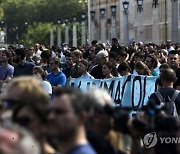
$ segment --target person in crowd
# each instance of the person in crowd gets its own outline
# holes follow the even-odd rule
[[[158,58],[160,63],[163,64],[163,63],[167,63],[168,55],[168,51],[165,49],[161,49],[158,54]]]
[[[75,62],[75,65],[71,68],[70,75],[72,78],[78,78],[83,74],[81,73],[80,73],[78,69],[78,65],[82,58],[82,52],[80,50],[76,50],[72,52],[72,59],[74,64]]]
[[[86,112],[87,101],[85,97],[79,90],[71,88],[59,88],[57,89],[56,89],[51,107],[48,118],[49,123],[48,128],[49,132],[48,130],[49,135],[53,138],[56,138],[58,142],[58,148],[60,152],[67,154],[96,154],[96,153],[88,142],[86,138],[85,125],[85,123],[87,119],[87,110]]]
[[[50,60],[52,57],[52,55],[50,51],[48,50],[43,50],[40,56],[41,56],[41,61],[40,65],[46,73],[47,74],[51,72],[51,67],[49,66]]]
[[[96,89],[90,89],[86,94],[88,98],[88,104],[87,109],[89,112],[88,119],[86,124],[87,130],[87,136],[88,140],[98,154],[115,154],[119,153],[120,154],[120,151],[119,151],[112,146],[111,141],[107,139],[113,127],[113,120],[111,116],[107,113],[106,113],[104,109],[106,105],[112,105],[112,99],[108,93],[104,90]],[[120,137],[119,139],[117,134],[115,134],[113,140],[116,140],[116,142],[115,142],[117,145],[121,143],[118,142],[122,142],[121,138]]]
[[[61,71],[60,66],[60,59],[56,57],[52,58],[51,57],[50,64],[52,72],[47,75],[47,79],[50,83],[52,87],[53,91],[56,87],[61,86],[59,87],[64,86],[65,86],[66,82],[66,78],[65,74]]]
[[[176,50],[173,50],[169,52],[168,59],[168,64],[176,73],[177,80],[174,84],[174,88],[180,90],[180,51]]]
[[[25,55],[25,51],[22,47],[22,49],[16,49],[15,52],[16,57],[15,60],[16,64],[17,64],[14,68],[14,77],[22,76],[27,75],[32,75],[32,70],[35,65],[34,64],[27,61],[26,62]]]
[[[171,50],[175,50],[173,46],[172,47],[172,43],[171,40],[167,40],[166,48],[168,52],[173,51]]]
[[[72,59],[72,54],[71,53],[67,53],[66,56],[66,62],[65,67],[62,71],[66,76],[67,80],[70,76],[70,72],[74,64],[73,60]]]
[[[90,79],[88,78],[94,79],[94,78],[90,73],[89,75],[88,70],[89,64],[87,60],[82,59],[79,63],[79,67],[78,65],[79,70],[82,74],[83,75],[78,78],[83,79]]]
[[[12,111],[8,118],[11,118],[13,122],[23,127],[31,132],[36,138],[40,143],[41,147],[45,154],[46,153],[53,151],[48,144],[45,138],[45,130],[46,126],[47,114],[49,109],[50,101],[49,96],[45,91],[41,85],[41,82],[36,79],[37,78],[29,77],[19,77],[12,80],[9,85],[5,96],[3,100],[2,99],[4,109],[7,109],[2,112]]]
[[[47,81],[46,80],[46,76],[45,71],[42,69],[43,68],[39,66],[35,66],[33,69],[33,76],[35,77],[42,82],[42,85],[44,89],[47,93],[48,94],[51,96],[52,94],[52,89],[51,84]]]
[[[103,74],[102,70],[102,66],[107,62],[109,61],[109,56],[107,51],[106,50],[102,50],[98,52],[96,56],[97,60],[97,65],[95,65],[92,69],[90,73],[95,79],[104,79],[105,77]]]
[[[110,52],[109,55],[109,62],[110,62],[115,66],[116,66],[117,69],[119,65],[119,61],[118,58],[117,53],[113,52]]]
[[[124,62],[119,65],[117,70],[120,76],[131,75],[132,70],[131,69],[131,68],[127,62]]]
[[[26,61],[30,62],[35,64],[35,61],[33,60],[33,56],[34,56],[34,48],[32,47],[26,50]],[[37,63],[36,64],[37,64]]]
[[[117,75],[116,69],[114,65],[110,62],[106,62],[102,67],[102,71],[104,76],[105,76],[106,79],[116,77]]]
[[[90,51],[89,60],[90,63],[89,68],[89,72],[91,72],[93,67],[97,64],[96,56],[97,54],[100,50],[99,46],[96,45],[96,46],[91,47],[89,53]]]
[[[154,76],[159,76],[159,65],[160,67],[157,56],[155,54],[151,54],[149,55],[148,55],[145,61],[145,63],[151,71],[151,74]]]
[[[111,52],[116,52],[116,53],[120,50],[122,50],[122,47],[120,46],[117,38],[112,38],[111,47],[110,53]]]
[[[151,76],[152,75],[151,72],[147,66],[147,65],[140,61],[136,63],[135,66],[135,70],[138,74],[139,75],[144,75]]]
[[[122,62],[126,62],[127,61],[129,57],[128,53],[124,50],[122,50],[118,52],[117,51],[118,61],[120,65]]]
[[[174,103],[175,103],[178,114],[180,114],[180,91],[177,90],[173,88],[173,85],[176,80],[177,80],[176,75],[176,74],[173,69],[168,68],[168,69],[163,70],[160,76],[160,80],[161,80],[162,87],[159,91],[163,99],[168,96],[171,99],[172,99],[175,93],[176,90],[178,93],[174,101],[173,99]],[[158,104],[160,104],[161,103],[156,94],[154,92],[150,97],[149,99]]]
[[[12,57],[11,53],[7,51],[3,51],[2,54],[1,65],[3,66],[0,66],[0,87],[2,87],[3,83],[5,83],[12,79],[13,78],[14,68],[12,65]]]
[[[165,63],[161,64],[161,66],[159,68],[160,73],[162,73],[163,70],[170,68],[170,66],[166,63]]]
[[[36,43],[34,46],[34,51],[33,60],[36,62],[34,63],[38,65],[39,64],[40,64],[41,55],[42,51],[40,49],[40,44]]]

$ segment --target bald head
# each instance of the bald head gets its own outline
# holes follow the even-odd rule
[[[164,70],[163,70],[160,77],[161,77],[161,80],[165,82],[171,83],[176,81],[176,74],[174,70],[169,68]]]

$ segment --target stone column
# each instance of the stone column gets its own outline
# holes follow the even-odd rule
[[[171,32],[171,41],[174,43],[179,43],[178,36],[178,0],[171,0],[172,4],[172,14],[171,29],[172,27]]]
[[[158,7],[158,3],[154,2],[153,1],[153,6],[152,7],[153,11],[153,15],[152,19],[153,23],[152,28],[152,42],[156,44],[160,44],[160,34],[158,33],[160,33],[159,29],[160,31],[159,22],[159,18]]]

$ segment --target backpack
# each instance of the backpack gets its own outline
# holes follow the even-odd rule
[[[160,104],[165,104],[166,109],[165,112],[167,115],[171,116],[178,117],[177,109],[176,108],[175,103],[174,103],[177,97],[180,92],[180,91],[176,90],[173,95],[171,99],[170,100],[169,96],[165,96],[167,97],[163,98],[160,92],[159,91],[155,92],[155,94],[159,100],[160,102]]]

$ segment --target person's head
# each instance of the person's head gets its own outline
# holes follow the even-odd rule
[[[82,58],[82,52],[80,50],[76,50],[72,52],[72,59],[74,63],[78,63]]]
[[[18,48],[20,49],[16,49],[15,52],[15,62],[18,63],[24,60],[26,55],[26,53],[24,49],[22,48]]]
[[[66,56],[66,62],[67,66],[72,66],[73,64],[72,56],[71,53],[67,53]]]
[[[173,50],[169,52],[168,59],[168,63],[171,68],[175,70],[179,67],[180,63],[180,52],[176,50]]]
[[[32,77],[20,77],[12,79],[12,80],[9,84],[6,92],[3,97],[3,100],[1,101],[4,101],[9,105],[13,107],[15,107],[20,104],[24,102],[33,102],[33,101],[37,103],[41,102],[45,102],[49,101],[49,97],[41,85],[41,82],[36,79]]]
[[[34,48],[32,47],[28,49],[27,49],[26,53],[26,57],[29,58],[29,57],[33,57],[34,53]]]
[[[72,138],[76,135],[78,135],[79,131],[83,131],[84,130],[84,126],[86,119],[87,115],[86,108],[87,102],[84,95],[77,89],[69,88],[58,88],[54,93],[54,97],[52,101],[51,107],[48,118],[49,126],[48,124],[49,134],[51,136],[57,137],[60,140],[68,140]]]
[[[100,134],[105,135],[103,136],[107,135],[112,128],[113,126],[113,121],[112,117],[105,112],[104,107],[107,105],[112,105],[112,101],[113,102],[111,97],[107,92],[107,91],[100,89],[90,89],[86,94],[88,97],[88,101],[89,107],[88,105],[89,116],[87,125],[97,133]]]
[[[163,70],[161,74],[160,73],[160,77],[162,85],[163,86],[165,86],[171,84],[172,86],[175,81],[176,83],[176,79],[177,80],[175,71],[172,69],[168,68],[168,69]]]
[[[172,44],[171,40],[167,40],[167,45],[166,43],[167,48],[170,48]]]
[[[44,71],[42,67],[40,66],[35,66],[33,69],[33,76],[39,79],[45,80],[46,76]]]
[[[5,126],[0,132],[0,153],[3,154],[39,154],[41,153],[41,149],[40,145],[36,139],[28,132],[20,127],[16,126],[18,125],[10,124],[9,126]]]
[[[40,49],[40,44],[36,43],[34,47],[34,50],[37,51]]]
[[[155,69],[157,67],[158,63],[158,59],[156,55],[152,54],[148,55],[145,61],[145,63],[148,67],[150,70]]]
[[[147,66],[147,65],[140,61],[135,64],[135,69],[139,76],[140,75],[146,75],[150,76],[151,74],[151,72]]]
[[[97,44],[97,40],[93,40],[91,43],[92,46],[95,46]]]
[[[12,118],[13,122],[29,130],[36,138],[41,139],[42,139],[45,132],[44,131],[44,127],[46,126],[47,122],[47,117],[49,109],[49,101],[47,95],[46,97],[46,101],[42,102],[39,98],[39,100],[37,99],[29,98],[30,100],[26,102],[26,101],[23,102],[17,106],[13,112],[13,114]]]
[[[12,54],[11,53],[7,51],[3,51],[2,54],[2,64],[3,62],[5,63],[9,62],[7,63],[12,64]]]
[[[122,50],[117,53],[118,55],[118,59],[119,63],[126,62],[128,55],[128,53],[124,50]]]
[[[167,62],[168,55],[168,51],[165,49],[161,49],[158,53],[158,58],[160,63],[162,64]]]
[[[130,75],[132,71],[128,63],[126,62],[121,63],[118,67],[117,72],[118,70],[118,74],[119,72],[121,76],[128,75]]]
[[[134,54],[133,61],[134,59],[134,64],[138,62],[139,61],[144,61],[145,56],[144,52],[137,52]]]
[[[104,76],[108,77],[113,76],[114,65],[110,62],[108,62],[104,63],[104,65],[102,67],[102,71]]]
[[[43,64],[49,63],[50,58],[52,57],[52,53],[48,50],[43,50],[41,54],[41,63],[45,63]]]
[[[50,63],[49,63],[51,67],[52,71],[57,71],[60,67],[60,59],[58,57],[54,57],[50,59]]]
[[[117,63],[117,53],[115,52],[110,52],[109,55],[109,61],[114,65],[118,64]]]
[[[118,39],[116,38],[112,38],[112,42],[111,45],[112,47],[116,47],[118,44]]]
[[[164,70],[170,68],[170,66],[166,63],[164,63],[160,65],[159,69],[160,73]]]
[[[79,62],[78,67],[79,71],[82,73],[86,73],[89,67],[89,62],[87,60],[83,59]]]
[[[102,50],[98,52],[96,56],[98,64],[102,66],[103,64],[109,61],[109,55],[107,51],[106,50]]]

